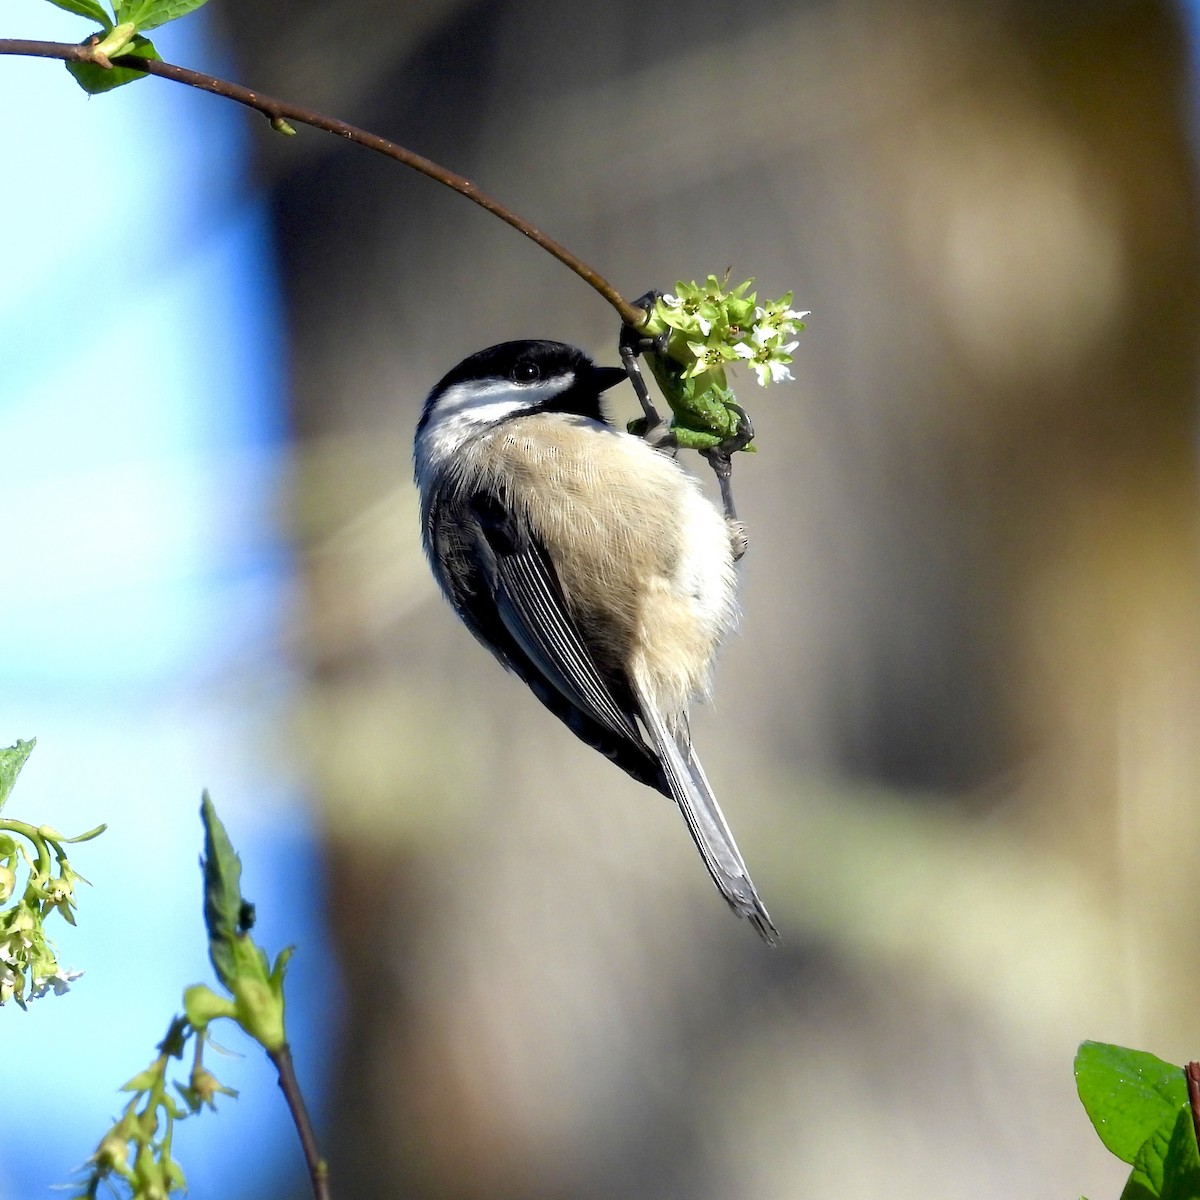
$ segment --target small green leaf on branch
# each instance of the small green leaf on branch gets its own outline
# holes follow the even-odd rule
[[[204,916],[208,934],[210,959],[222,984],[231,989],[236,970],[234,944],[239,932],[243,900],[240,887],[241,863],[217,814],[209,794],[206,790],[202,796],[201,813],[205,836],[204,856],[202,862],[204,881]]]
[[[79,84],[82,89],[90,95],[97,95],[146,77],[146,72],[132,66],[113,64],[107,67],[97,62],[67,62],[65,66]],[[161,56],[151,41],[140,35],[134,35],[117,53],[137,56],[161,62]],[[101,54],[100,43],[96,47],[96,52]]]
[[[107,32],[113,27],[114,22],[108,13],[97,0],[48,0],[56,7],[96,22]]]
[[[205,888],[204,914],[208,932],[210,957],[222,986],[232,995],[232,1012],[209,989],[190,988],[184,997],[189,1017],[200,1028],[216,1016],[232,1016],[248,1034],[270,1052],[285,1044],[283,978],[291,948],[281,951],[272,967],[265,952],[250,937],[245,917],[252,908],[240,893],[241,863],[206,791],[202,800],[201,814],[205,830],[205,855],[203,861]]]
[[[0,810],[4,806],[27,759],[36,745],[36,738],[25,741],[18,739],[12,747],[0,749]]]
[[[138,30],[150,30],[186,15],[203,5],[208,0],[121,0],[116,6],[118,20],[132,22]]]

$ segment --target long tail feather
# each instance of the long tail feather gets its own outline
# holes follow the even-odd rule
[[[664,769],[671,793],[682,813],[710,876],[736,914],[749,920],[768,945],[776,942],[778,933],[752,882],[748,870],[692,746],[685,720],[674,734],[649,703],[641,703],[643,717]]]

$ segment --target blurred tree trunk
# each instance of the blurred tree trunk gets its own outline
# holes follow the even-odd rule
[[[718,681],[721,723],[702,726],[706,761],[728,787],[749,857],[804,821],[808,772],[950,803],[987,838],[991,819],[1117,897],[1128,961],[1094,967],[1097,990],[1129,988],[1129,1007],[1171,1045],[1183,1025],[1186,947],[1200,934],[1186,882],[1200,824],[1195,438],[1198,279],[1192,80],[1180,14],[1168,3],[939,0],[676,4],[216,2],[247,81],[383,133],[469,175],[594,263],[629,295],[726,266],[816,311],[799,349],[797,391],[750,397],[764,448],[737,476],[755,539],[746,566],[746,626]],[[927,965],[909,978],[905,949],[884,973],[854,965],[853,936],[817,927],[805,878],[759,879],[782,900],[788,948],[768,959],[710,896],[671,816],[548,723],[435,604],[417,551],[407,443],[425,391],[457,358],[494,340],[546,335],[613,350],[616,320],[559,266],[458,198],[356,148],[305,130],[298,139],[256,139],[273,208],[290,327],[295,425],[301,442],[296,516],[308,573],[311,694],[308,746],[330,823],[327,855],[338,970],[351,981],[328,1121],[338,1200],[389,1194],[458,1199],[926,1194],[901,1149],[822,1192],[834,1141],[803,1137],[837,1106],[804,1083],[822,1045],[844,1047],[845,1114],[875,1103],[926,1165],[949,1143],[975,1163],[974,1195],[1063,1195],[1081,1158],[1057,1133],[1069,1110],[1018,1100],[1070,1068],[1006,1044],[995,1011],[959,1009]],[[858,1048],[875,1038],[900,1057],[886,1104]],[[962,1078],[958,1036],[989,1066],[990,1116]],[[1055,913],[1047,911],[1043,953],[1053,973]],[[955,1016],[943,1023],[926,985]]]

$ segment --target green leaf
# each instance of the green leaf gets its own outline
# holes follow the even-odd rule
[[[190,1025],[202,1034],[212,1021],[222,1017],[236,1018],[236,1007],[233,1001],[219,996],[204,984],[197,984],[187,988],[184,993],[185,1014]]]
[[[1130,1164],[1134,1163],[1147,1139],[1164,1123],[1169,1134],[1180,1108],[1188,1105],[1186,1084],[1183,1069],[1165,1062],[1149,1053],[1101,1043],[1083,1042],[1074,1061],[1078,1093],[1087,1113],[1103,1143],[1117,1157]]]
[[[204,881],[204,914],[209,940],[209,954],[215,970],[223,985],[231,989],[239,972],[236,951],[243,900],[240,886],[241,864],[206,790],[202,797],[201,814],[205,832],[205,850],[202,862]]]
[[[1164,1163],[1162,1187],[1159,1200],[1200,1200],[1200,1154],[1193,1117],[1189,1106],[1177,1117]]]
[[[113,20],[97,0],[50,0],[48,1],[61,9],[94,21],[107,31],[113,27]]]
[[[139,30],[149,30],[181,17],[202,6],[208,0],[123,0],[118,6],[118,19],[132,21]]]
[[[84,91],[91,95],[97,95],[146,77],[146,72],[132,67],[117,65],[107,69],[93,63],[67,62],[66,67]],[[161,61],[161,56],[151,41],[139,35],[133,38],[127,52],[146,58]]]
[[[0,749],[0,810],[4,806],[27,759],[36,745],[36,738],[25,741],[18,739],[12,747]]]
[[[1162,1122],[1145,1141],[1136,1156],[1131,1174],[1120,1200],[1198,1200],[1200,1196],[1200,1159],[1191,1112],[1187,1107]]]
[[[107,831],[107,824],[103,823],[94,828],[74,837],[58,837],[56,840],[64,844],[77,844],[86,842],[92,840]]]

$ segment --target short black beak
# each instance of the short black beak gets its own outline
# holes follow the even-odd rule
[[[628,375],[623,367],[605,367],[595,366],[592,371],[592,377],[598,392],[606,391],[628,379]]]

